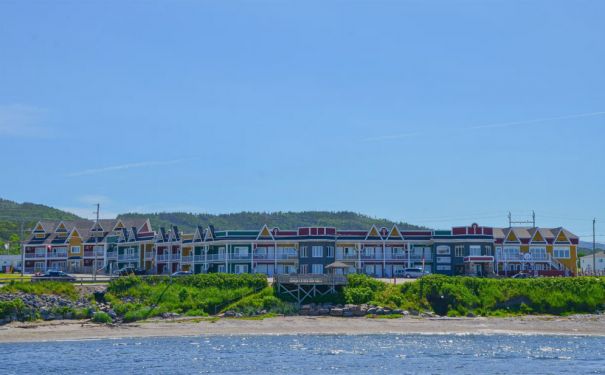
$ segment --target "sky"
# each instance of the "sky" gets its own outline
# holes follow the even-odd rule
[[[307,1],[303,2],[145,1],[0,1],[0,122],[1,198],[46,204],[92,218],[95,203],[100,203],[102,218],[125,212],[182,211],[216,213],[259,211],[345,210],[437,228],[468,224],[506,226],[508,211],[518,220],[527,220],[534,209],[539,226],[565,226],[587,240],[596,216],[599,240],[605,239],[605,88],[605,1]]]

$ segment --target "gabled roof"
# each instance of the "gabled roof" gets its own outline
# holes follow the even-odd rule
[[[393,225],[393,226],[388,235],[388,240],[399,240],[403,239],[402,235],[397,225]]]
[[[382,238],[376,226],[374,225],[372,225],[365,238],[365,240],[382,240]]]
[[[261,229],[258,234],[256,238],[256,240],[274,240],[274,237],[272,233],[269,229],[267,225],[265,224]]]

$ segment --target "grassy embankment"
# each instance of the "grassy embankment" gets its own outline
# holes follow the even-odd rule
[[[396,285],[387,284],[363,275],[349,275],[349,284],[335,295],[324,296],[314,301],[320,302],[362,304],[366,303],[397,309],[424,311],[433,311],[439,315],[456,316],[476,315],[487,316],[505,316],[527,314],[541,314],[564,315],[576,313],[593,313],[605,309],[605,278],[589,277],[566,278],[512,279],[489,279],[432,275],[413,282]],[[142,279],[134,276],[115,279],[110,284],[104,298],[125,322],[141,320],[166,313],[176,313],[188,316],[206,316],[229,310],[241,313],[250,318],[268,317],[277,314],[296,314],[295,306],[284,296],[277,295],[274,288],[269,286],[264,275],[205,274],[177,278],[153,277]],[[55,295],[71,301],[78,299],[78,293],[73,284],[53,282],[27,283],[11,282],[0,289],[0,294],[21,292],[36,295]],[[0,301],[0,317],[17,314],[28,316],[30,320],[39,318],[38,312],[32,311],[19,298],[11,301]],[[74,318],[93,317],[95,303],[91,302],[93,309],[72,310]],[[96,313],[95,317],[101,320],[106,316]]]
[[[241,312],[248,315],[264,310],[268,313],[276,313],[293,312],[293,307],[273,295],[273,289],[269,287],[265,276],[256,274],[233,275],[229,274],[201,274],[197,275],[174,278],[162,277],[139,278],[134,276],[116,279],[110,283],[105,298],[110,303],[117,314],[123,317],[125,322],[140,320],[167,313],[176,313],[188,316],[203,316],[215,314],[228,309]]]
[[[362,275],[350,275],[349,285],[341,292],[346,303],[368,303],[395,308],[433,311],[439,315],[456,316],[476,315],[487,316],[499,316],[529,314],[567,315],[577,313],[593,313],[605,309],[605,278],[589,277],[560,278],[512,279],[492,279],[468,277],[451,277],[436,275],[428,276],[414,282],[397,285],[388,285]]]

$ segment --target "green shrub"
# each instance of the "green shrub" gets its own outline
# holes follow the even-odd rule
[[[97,312],[93,314],[92,321],[98,323],[107,324],[112,323],[112,319],[111,318],[107,313],[103,312]]]
[[[374,296],[374,292],[368,287],[363,286],[355,287],[348,287],[348,286],[344,288],[344,295],[346,303],[353,304],[361,304],[370,302]]]

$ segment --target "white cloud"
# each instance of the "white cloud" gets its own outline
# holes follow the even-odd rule
[[[87,175],[91,175],[122,170],[126,170],[130,169],[150,167],[155,166],[163,166],[181,163],[187,161],[194,159],[174,159],[176,160],[158,161],[148,161],[124,164],[104,167],[84,170],[80,171],[74,172],[67,174],[68,177],[74,177]]]
[[[48,129],[39,125],[44,111],[35,107],[17,104],[11,105],[0,105],[0,135],[19,137],[45,137],[49,135]]]
[[[87,194],[86,195],[82,195],[77,198],[78,201],[85,204],[94,205],[98,203],[104,205],[102,204],[107,204],[111,203],[111,199],[108,197],[103,195]]]

